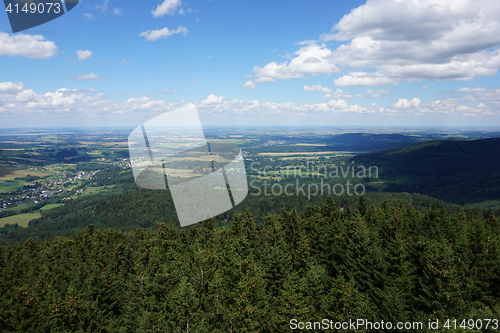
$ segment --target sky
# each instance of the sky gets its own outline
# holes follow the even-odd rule
[[[21,127],[102,127],[135,126],[164,113],[188,105],[196,105],[202,125],[215,126],[418,126],[478,128],[500,127],[500,2],[496,0],[379,0],[357,1],[307,0],[300,1],[236,0],[189,1],[179,0],[81,0],[75,8],[56,20],[13,34],[6,12],[0,13],[0,128]]]

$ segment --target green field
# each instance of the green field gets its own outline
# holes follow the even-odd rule
[[[109,186],[92,187],[85,189],[82,195],[85,196],[90,195],[101,194],[106,193],[115,192],[116,190],[114,185],[107,185]]]
[[[1,218],[0,221],[0,227],[4,227],[7,224],[16,224],[16,223],[21,227],[28,227],[28,223],[32,220],[41,217],[41,213],[25,213],[27,214],[22,214],[11,216],[5,218]]]
[[[283,175],[281,171],[266,171],[265,174],[262,170],[261,175],[272,176],[278,175],[289,176],[303,176],[303,177],[312,175],[317,176],[323,176],[325,175],[316,172],[312,173],[305,170],[297,169],[283,169]]]
[[[48,204],[44,206],[40,209],[45,211],[47,210],[49,210],[62,206],[64,206],[64,204]]]
[[[6,209],[6,211],[15,211],[17,212],[22,210],[23,209],[29,208],[32,205],[29,203],[22,203],[24,204],[19,204],[13,207]]]
[[[0,181],[0,193],[5,193],[14,192],[18,190],[23,188],[23,184],[21,181],[13,180],[9,180],[5,181]]]

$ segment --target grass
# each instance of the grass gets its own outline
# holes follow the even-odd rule
[[[0,179],[0,193],[7,193],[14,192],[22,188],[23,188],[23,186],[22,182],[14,180],[10,181],[1,181]]]
[[[292,152],[286,153],[282,152],[278,153],[259,153],[259,155],[266,156],[286,156],[305,155],[321,155],[336,154],[339,152],[335,151],[325,151],[321,152]]]
[[[81,194],[81,196],[85,196],[92,195],[107,193],[111,192],[115,192],[116,190],[114,187],[114,185],[109,185],[105,186],[95,187],[91,187],[89,188],[84,190],[83,194]]]
[[[23,209],[29,208],[31,205],[32,204],[22,203],[24,204],[20,204],[10,208],[6,209],[6,211],[13,211],[17,212],[22,210]]]
[[[266,171],[264,174],[264,171],[260,172],[262,174],[273,176],[277,175],[290,176],[308,176],[312,175],[317,176],[323,176],[325,175],[316,172],[312,173],[304,170],[298,169],[285,169],[284,168],[283,173],[280,171]]]
[[[21,227],[28,227],[28,223],[32,220],[41,217],[41,213],[24,213],[26,214],[21,214],[7,217],[3,218],[0,219],[0,227],[4,227],[7,224],[16,224],[16,223]]]
[[[270,177],[258,176],[258,179],[268,179],[266,180],[272,179],[276,181],[280,181],[284,178],[282,177]]]
[[[49,210],[62,206],[63,206],[65,205],[60,203],[58,204],[48,204],[42,207],[41,210],[45,210],[43,211]]]
[[[43,177],[50,175],[49,173],[44,173],[39,171],[27,169],[20,169],[4,168],[0,168],[0,181],[13,180],[18,177],[23,178],[27,176],[28,175],[34,176]]]

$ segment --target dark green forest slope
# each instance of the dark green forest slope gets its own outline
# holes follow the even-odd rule
[[[366,151],[372,152],[397,148],[413,145],[423,141],[427,141],[426,137],[405,135],[399,134],[382,134],[360,133],[344,133],[346,134],[341,134],[319,141],[337,150]]]
[[[487,139],[470,141],[434,141],[408,147],[363,155],[352,158],[357,164],[374,165],[378,166],[380,178],[387,184],[386,191],[393,192],[413,192],[425,194],[445,201],[461,205],[469,203],[476,203],[500,198],[500,138]]]
[[[500,227],[494,215],[485,217],[461,211],[451,215],[436,207],[423,212],[415,210],[411,205],[391,206],[387,203],[367,208],[364,199],[355,207],[340,210],[330,198],[326,203],[309,208],[302,214],[287,212],[267,217],[263,225],[256,225],[251,213],[238,214],[228,228],[216,228],[214,218],[192,228],[187,232],[161,223],[155,231],[134,230],[127,232],[89,227],[71,238],[61,237],[39,242],[32,240],[0,246],[0,332],[269,332],[290,331],[289,321],[294,318],[300,321],[366,319],[396,322],[419,321],[426,323],[430,319],[465,318],[498,320],[500,312]]]
[[[15,226],[8,226],[0,229],[0,240],[23,242],[29,238],[37,240],[61,236],[69,237],[76,234],[79,230],[92,224],[96,227],[112,228],[124,231],[129,231],[139,227],[148,230],[155,230],[157,222],[171,224],[180,229],[173,201],[168,190],[157,191],[134,188],[128,192],[117,195],[83,197],[65,204],[65,206],[42,212],[42,217],[30,222],[28,228],[22,228]],[[249,208],[258,224],[262,224],[269,214],[279,214],[284,208],[290,211],[294,209],[300,213],[306,210],[309,206],[319,204],[325,201],[325,196],[312,196],[308,198],[302,195],[284,196],[266,196],[263,191],[259,196],[255,196],[251,193],[236,208],[217,216],[217,226],[227,226],[236,214],[245,212]],[[426,210],[435,205],[444,206],[448,212],[456,212],[461,208],[455,205],[451,205],[424,195],[403,193],[366,193],[366,200],[368,204],[378,204],[385,200],[395,205],[400,203],[411,204],[418,210],[422,209]],[[345,194],[335,198],[339,206],[346,205],[355,206],[359,197]]]

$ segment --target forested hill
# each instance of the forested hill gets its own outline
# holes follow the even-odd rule
[[[362,201],[354,208],[339,210],[337,204],[330,200],[324,204],[310,207],[302,214],[286,212],[268,217],[263,225],[256,225],[250,213],[238,215],[228,228],[216,228],[214,219],[192,227],[188,232],[161,223],[156,231],[122,231],[89,227],[71,238],[59,237],[41,242],[30,239],[26,242],[0,246],[0,330],[6,332],[186,332],[235,332],[291,332],[290,319],[307,322],[325,319],[335,322],[363,319],[371,321],[423,323],[408,332],[427,331],[428,320],[440,319],[440,329],[431,332],[466,332],[442,328],[448,318],[471,318],[476,325],[489,323],[489,332],[497,331],[500,309],[500,227],[494,215],[486,216],[462,213],[448,214],[437,207],[421,213],[410,205],[394,206],[384,203],[375,207],[367,207]],[[392,330],[358,328],[359,332],[407,332],[394,326]]]
[[[390,150],[353,157],[352,159],[356,164],[378,166],[380,178],[388,183],[387,191],[402,191],[423,193],[453,203],[462,204],[478,202],[500,198],[500,138],[493,138],[471,141],[433,141],[398,149]]]
[[[175,227],[180,228],[173,201],[168,190],[156,191],[140,189],[136,189],[117,195],[83,197],[66,203],[65,206],[42,212],[42,217],[32,221],[26,229],[15,226],[8,226],[0,229],[0,240],[23,242],[31,237],[36,240],[51,238],[58,236],[71,236],[91,224],[97,227],[112,228],[124,231],[129,231],[138,227],[151,230],[156,229],[156,223],[172,223]],[[288,210],[294,209],[300,213],[306,210],[308,206],[320,204],[326,200],[325,196],[313,196],[309,199],[304,195],[284,196],[266,196],[263,192],[258,196],[250,194],[236,208],[217,216],[217,226],[227,226],[236,213],[243,213],[250,209],[257,223],[261,225],[269,214],[279,214],[284,208]],[[427,210],[434,206],[444,207],[449,212],[457,212],[460,207],[453,205],[447,205],[443,202],[427,196],[418,194],[384,193],[366,193],[365,198],[368,205],[375,204],[386,201],[394,205],[403,204],[412,204],[417,210]],[[360,197],[344,195],[335,197],[339,206],[347,205],[354,207],[357,203]]]
[[[333,146],[337,150],[365,151],[369,151],[371,152],[403,147],[409,146],[425,140],[426,139],[416,136],[398,134],[382,134],[360,133],[344,133],[346,134],[341,134],[319,141],[329,146]]]

